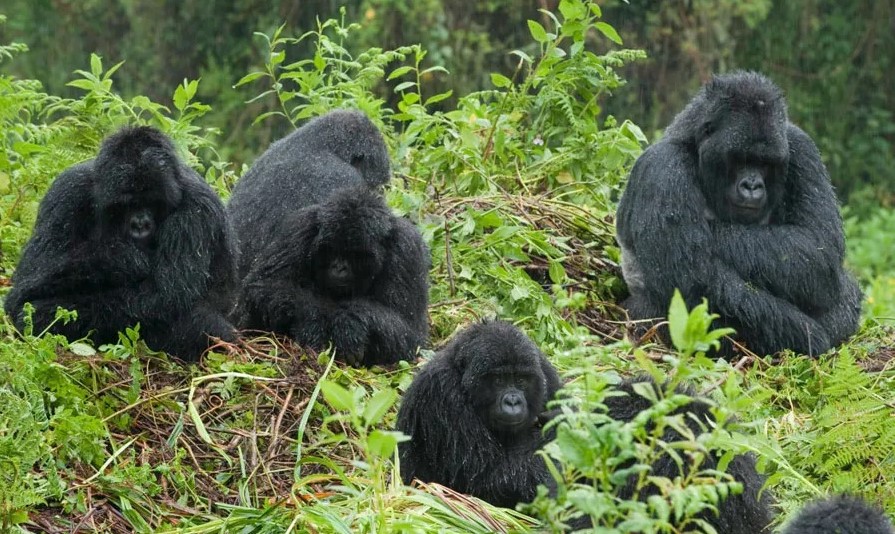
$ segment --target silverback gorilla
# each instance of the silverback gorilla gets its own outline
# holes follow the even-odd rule
[[[397,429],[411,437],[410,441],[399,444],[401,478],[408,484],[414,479],[443,484],[457,491],[470,494],[498,506],[511,507],[520,502],[529,502],[535,497],[537,485],[550,479],[543,459],[534,453],[544,442],[538,422],[546,404],[561,386],[557,372],[530,339],[517,328],[507,322],[491,321],[472,325],[456,335],[416,376],[403,398],[398,414]]]
[[[895,529],[889,519],[882,510],[858,497],[846,495],[838,495],[810,503],[804,507],[788,525],[782,530],[783,534],[895,534]]]
[[[51,332],[75,339],[89,335],[99,344],[117,341],[117,333],[139,322],[142,336],[150,348],[164,351],[187,360],[196,360],[209,344],[209,336],[234,341],[236,331],[225,318],[234,305],[237,287],[235,242],[220,199],[198,174],[179,160],[170,139],[151,127],[128,127],[105,139],[96,158],[65,170],[53,183],[40,204],[36,225],[12,279],[13,287],[5,302],[5,310],[20,331],[25,330],[24,304],[30,302],[34,307],[32,318],[35,333],[50,327]],[[54,322],[57,307],[77,311],[77,319],[68,323]]]
[[[353,365],[372,365],[412,359],[420,346],[425,346],[428,329],[427,319],[429,252],[419,232],[409,221],[395,216],[374,188],[386,182],[389,175],[388,155],[381,135],[367,117],[358,112],[336,111],[310,122],[286,138],[273,144],[236,186],[229,207],[241,242],[246,248],[242,289],[236,316],[239,327],[280,332],[313,349],[323,350],[331,341],[338,357]]]
[[[862,295],[854,279],[843,269],[844,237],[837,201],[826,170],[812,139],[788,120],[784,95],[769,79],[757,73],[739,72],[712,78],[673,121],[662,140],[646,150],[636,162],[617,210],[617,229],[623,257],[623,274],[632,295],[624,303],[632,320],[664,318],[675,287],[679,289],[690,307],[707,297],[711,310],[721,316],[716,326],[731,326],[749,349],[763,356],[786,349],[815,356],[839,344],[857,330]],[[726,341],[719,355],[732,356],[732,345]]]

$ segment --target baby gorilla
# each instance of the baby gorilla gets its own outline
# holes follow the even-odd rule
[[[244,280],[237,313],[239,324],[246,328],[272,331],[290,336],[301,344],[317,350],[325,349],[331,341],[337,356],[353,365],[384,364],[413,359],[418,348],[425,344],[428,330],[427,315],[429,252],[419,232],[409,221],[395,216],[379,195],[364,185],[338,191],[325,201],[286,216],[266,238],[267,244]]]
[[[783,534],[891,534],[895,533],[893,526],[882,510],[869,504],[860,498],[846,495],[839,495],[810,503],[796,515],[795,519],[783,530]]]
[[[443,484],[457,491],[470,494],[498,506],[511,507],[520,502],[529,502],[535,497],[537,485],[550,477],[541,457],[534,454],[544,441],[537,419],[561,385],[557,372],[529,338],[517,328],[507,322],[493,321],[473,325],[456,335],[417,375],[404,396],[398,415],[397,429],[411,437],[410,441],[399,444],[401,478],[408,484],[414,479]]]
[[[34,230],[13,276],[13,287],[5,302],[5,310],[20,331],[25,330],[24,304],[30,302],[34,307],[32,318],[35,333],[46,329],[74,340],[90,334],[97,344],[116,342],[120,331],[140,323],[142,335],[149,347],[193,361],[209,346],[209,336],[233,341],[236,333],[225,317],[232,310],[236,294],[236,247],[221,201],[199,175],[179,160],[173,145],[165,135],[150,127],[125,128],[104,141],[96,159],[70,168],[57,177],[41,202]],[[68,323],[54,321],[57,307],[77,311],[77,319]]]
[[[757,534],[770,531],[769,526],[773,517],[768,491],[759,493],[764,483],[764,478],[756,470],[754,457],[750,455],[740,455],[734,457],[727,466],[726,472],[743,485],[743,492],[738,495],[732,495],[718,505],[718,513],[708,512],[698,516],[714,527],[718,533],[733,534]],[[631,421],[641,412],[653,406],[651,401],[634,392],[634,384],[642,382],[652,382],[647,378],[640,377],[622,382],[616,389],[626,395],[607,397],[604,402],[612,418],[622,421]],[[671,415],[684,414],[689,428],[696,434],[701,433],[703,426],[715,421],[707,403],[695,399],[688,405],[680,408]],[[651,467],[651,476],[673,479],[682,473],[674,458],[667,454],[660,457]],[[630,499],[636,489],[636,477],[632,477],[620,493],[621,498]],[[679,433],[669,426],[662,437],[662,442],[669,443],[682,439]],[[710,456],[701,463],[699,469],[717,469],[718,457]],[[656,487],[648,487],[639,491],[641,499],[660,493]],[[693,397],[693,391],[679,386],[678,392]],[[680,454],[686,462],[687,454]]]

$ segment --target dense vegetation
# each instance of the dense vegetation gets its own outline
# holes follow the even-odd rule
[[[0,47],[0,285],[7,285],[45,189],[61,169],[93,156],[101,139],[124,123],[154,124],[173,136],[196,169],[225,197],[244,168],[229,161],[261,151],[256,144],[240,142],[240,119],[257,125],[251,140],[258,144],[336,106],[361,108],[383,129],[391,148],[396,176],[387,194],[392,207],[418,224],[433,252],[430,322],[434,346],[475,317],[498,315],[522,325],[569,381],[563,405],[588,408],[567,415],[568,425],[547,452],[562,461],[565,481],[586,473],[593,485],[563,484],[557,501],[542,498],[518,512],[497,509],[435,485],[412,489],[400,485],[393,468],[395,406],[412,376],[414,365],[368,371],[335,365],[328,354],[310,355],[282,340],[263,338],[218,347],[198,365],[186,369],[144,348],[136,331],[124,332],[118,345],[101,347],[56,337],[15,336],[5,317],[0,328],[0,530],[248,532],[503,531],[555,526],[577,508],[621,532],[673,532],[668,520],[688,518],[736,487],[720,473],[698,471],[667,484],[667,498],[640,503],[613,498],[620,458],[648,464],[678,398],[669,397],[644,418],[625,424],[605,420],[598,410],[606,384],[637,371],[692,382],[715,403],[719,421],[736,414],[735,432],[718,429],[674,445],[697,456],[709,450],[758,453],[784,516],[813,496],[830,491],[852,491],[876,500],[895,514],[895,428],[891,424],[893,334],[883,323],[895,317],[895,275],[891,213],[867,209],[848,222],[850,261],[868,292],[864,326],[852,343],[821,359],[793,356],[714,363],[701,354],[716,334],[708,332],[705,308],[670,310],[677,351],[632,346],[620,325],[616,301],[624,294],[613,230],[615,202],[629,168],[648,140],[633,122],[605,113],[607,96],[629,93],[620,69],[644,59],[643,52],[621,49],[619,36],[594,2],[564,0],[525,24],[527,41],[505,56],[513,68],[451,86],[443,49],[399,44],[370,49],[370,37],[392,36],[372,5],[358,16],[271,28],[251,42],[263,44],[255,57],[248,37],[226,45],[246,56],[213,55],[225,65],[200,81],[165,77],[154,53],[141,56],[135,40],[116,40],[124,49],[95,56],[71,78],[40,81],[11,74],[19,63],[46,64],[46,58],[14,43]],[[87,8],[94,36],[137,31],[112,24],[117,13],[86,3],[69,11],[41,12],[51,36]],[[204,21],[198,2],[179,2],[177,15]],[[406,18],[439,2],[395,2],[382,4],[407,7]],[[486,1],[479,9],[498,17],[506,3]],[[132,14],[142,2],[121,2],[121,11]],[[87,59],[67,56],[63,72]],[[232,3],[249,14],[256,1]],[[228,32],[197,24],[218,38]],[[25,4],[50,10],[51,1]],[[133,85],[118,91],[118,77]],[[62,56],[78,49],[56,46]],[[166,58],[195,57],[171,51]],[[143,40],[157,38],[146,26]]]

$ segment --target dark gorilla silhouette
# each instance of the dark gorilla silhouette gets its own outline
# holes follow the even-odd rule
[[[35,227],[13,277],[13,287],[5,302],[5,310],[20,331],[24,330],[24,303],[31,302],[35,309],[32,317],[35,332],[46,330],[75,339],[90,335],[97,344],[116,342],[118,332],[139,322],[147,346],[193,361],[209,346],[209,336],[234,341],[236,332],[226,318],[236,299],[236,245],[220,199],[198,174],[178,159],[174,146],[164,134],[150,127],[128,127],[105,139],[96,158],[65,170],[53,183],[41,202]],[[77,321],[53,323],[57,307],[77,311]]]
[[[267,238],[284,217],[302,208],[323,202],[338,189],[365,184],[372,188],[385,184],[390,178],[389,156],[382,135],[366,115],[359,111],[337,110],[312,120],[284,138],[274,143],[256,161],[234,187],[227,209],[240,243],[239,277],[245,277],[267,242]]]
[[[858,497],[846,495],[839,495],[812,502],[805,506],[783,530],[783,534],[895,534],[892,523],[882,510]]]
[[[410,441],[399,444],[401,478],[408,484],[414,479],[443,484],[457,491],[473,495],[498,506],[511,507],[520,502],[529,502],[535,497],[537,485],[550,478],[544,461],[534,453],[544,442],[538,422],[547,402],[561,386],[557,372],[529,338],[517,328],[506,322],[495,321],[475,324],[458,333],[416,376],[403,398],[398,414],[397,429],[411,437]]]
[[[716,326],[731,326],[750,350],[763,355],[787,349],[816,356],[843,342],[857,330],[862,296],[855,280],[843,269],[844,237],[837,201],[826,170],[812,139],[788,120],[785,99],[777,86],[759,73],[739,72],[712,78],[669,126],[663,139],[645,151],[636,162],[617,210],[617,230],[623,256],[623,274],[632,295],[624,303],[631,319],[665,318],[674,289],[678,287],[690,308],[707,297],[711,310],[721,316]],[[732,345],[727,341],[720,352],[724,357],[732,355]]]
[[[719,534],[758,534],[771,531],[769,526],[773,518],[772,505],[769,491],[760,492],[765,480],[756,470],[755,459],[752,455],[737,455],[729,462],[726,472],[743,485],[743,493],[732,495],[718,505],[718,513],[708,512],[698,516],[713,526]],[[616,389],[626,395],[607,397],[604,402],[611,417],[619,421],[631,421],[639,414],[652,406],[652,402],[636,393],[633,384],[648,382],[656,385],[650,378],[638,377],[621,382]],[[698,435],[714,420],[708,404],[697,399],[693,391],[685,387],[678,387],[678,392],[695,398],[691,403],[674,411],[672,415],[684,414],[687,426]],[[671,456],[663,455],[651,468],[651,475],[673,479],[681,474],[681,469]],[[631,477],[620,493],[621,498],[630,499],[636,488],[636,477]],[[681,440],[682,436],[672,428],[667,427],[661,439],[667,443]],[[701,470],[717,468],[718,458],[709,456],[697,467]],[[660,493],[656,487],[650,487],[638,493],[643,499]],[[686,461],[688,455],[682,454],[682,458]]]
[[[267,244],[244,280],[237,314],[239,324],[246,328],[268,330],[288,335],[303,345],[322,351],[332,341],[337,356],[354,365],[386,364],[414,358],[418,348],[425,345],[428,331],[427,319],[429,252],[418,230],[407,220],[394,216],[382,198],[365,185],[339,190],[328,200],[288,215],[265,238]]]

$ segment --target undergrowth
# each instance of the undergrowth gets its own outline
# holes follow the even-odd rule
[[[653,429],[678,422],[658,408],[645,418],[624,425],[599,415],[605,387],[623,376],[646,372],[671,384],[686,380],[710,399],[719,421],[732,422],[680,444],[694,450],[757,453],[785,515],[813,496],[833,490],[864,494],[894,512],[891,414],[893,336],[881,317],[892,308],[868,308],[863,332],[837,353],[816,360],[792,356],[715,363],[701,354],[712,340],[706,308],[670,310],[678,351],[633,346],[621,327],[623,316],[615,303],[624,295],[613,223],[615,201],[629,169],[647,141],[637,126],[603,110],[606,95],[625,89],[619,70],[644,53],[616,48],[620,41],[592,1],[561,0],[557,13],[543,12],[553,24],[528,23],[539,54],[511,51],[518,65],[513,78],[493,74],[491,87],[458,98],[453,109],[435,110],[449,95],[428,93],[426,80],[450,74],[426,61],[426,51],[415,45],[389,50],[353,50],[352,35],[359,27],[342,20],[320,21],[317,28],[293,38],[285,26],[259,38],[267,45],[262,67],[235,83],[246,99],[273,99],[278,110],[257,118],[295,124],[338,107],[362,108],[383,130],[393,155],[395,176],[387,194],[393,209],[417,223],[432,251],[430,315],[433,348],[476,317],[499,316],[520,325],[538,342],[569,383],[562,399],[567,427],[545,452],[560,461],[558,499],[542,497],[522,511],[499,509],[436,484],[403,487],[393,464],[398,435],[392,431],[396,405],[419,363],[365,371],[334,364],[328,354],[308,354],[285,340],[263,337],[214,348],[199,365],[185,367],[145,348],[137,331],[124,332],[117,345],[94,347],[84,340],[17,335],[5,317],[0,327],[0,530],[63,532],[381,532],[501,532],[551,529],[581,512],[614,532],[676,532],[669,519],[700,529],[687,519],[738,487],[720,471],[672,480],[665,499],[623,502],[612,495],[625,459],[646,463],[661,449]],[[199,81],[184,80],[165,105],[140,96],[124,100],[114,89],[114,72],[132,67],[91,56],[88,70],[76,70],[70,84],[84,93],[70,100],[44,93],[39,81],[0,76],[0,287],[7,285],[48,183],[64,168],[93,156],[102,138],[126,123],[152,124],[171,135],[187,160],[225,197],[242,171],[217,157],[216,132],[201,126],[209,105],[194,100]],[[0,67],[26,51],[21,44],[0,45]],[[314,57],[290,57],[297,41],[313,42]],[[891,271],[873,266],[865,281],[891,279]],[[396,108],[387,107],[384,90],[400,96]],[[859,261],[874,251],[857,247]],[[600,483],[577,484],[582,476]]]

